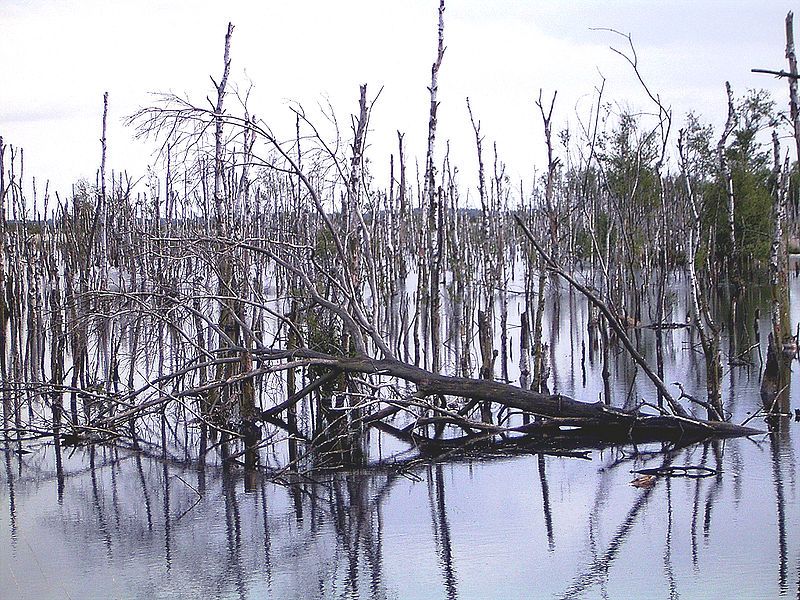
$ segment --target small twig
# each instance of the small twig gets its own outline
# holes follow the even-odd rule
[[[184,511],[176,518],[175,517],[175,522],[179,521],[182,518],[189,512],[198,505],[201,500],[203,499],[203,495],[194,487],[177,474],[173,476],[177,478],[193,491],[194,491],[197,497],[194,503],[188,508]]]

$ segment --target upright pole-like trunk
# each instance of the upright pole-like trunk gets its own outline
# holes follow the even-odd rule
[[[430,207],[431,215],[429,222],[429,227],[434,229],[436,233],[435,245],[432,249],[430,287],[430,302],[429,306],[430,314],[429,318],[431,338],[432,362],[432,371],[436,373],[441,372],[441,314],[440,281],[442,277],[442,269],[444,249],[444,231],[442,199],[443,190],[439,188],[435,203]]]
[[[497,353],[493,348],[493,333],[491,307],[487,307],[487,311],[478,310],[478,332],[480,349],[482,362],[480,372],[480,379],[490,380],[494,380],[494,364]],[[483,422],[488,423],[492,423],[492,410],[490,401],[485,401],[481,403],[481,417]]]
[[[788,79],[790,102],[790,115],[792,122],[798,160],[800,160],[800,106],[798,102],[798,73],[793,31],[793,12],[789,11],[786,17],[786,56],[789,66],[789,75]]]
[[[556,262],[559,251],[558,228],[558,216],[554,203],[554,191],[557,160],[554,156],[551,133],[552,115],[556,98],[556,93],[554,93],[548,110],[546,112],[542,101],[542,90],[536,102],[541,114],[544,130],[548,162],[548,166],[545,190],[545,205],[548,234],[547,242],[550,254]],[[539,265],[537,307],[534,330],[533,351],[534,364],[533,385],[535,391],[541,392],[547,389],[547,380],[548,376],[544,354],[543,331],[542,323],[545,306],[546,274],[545,261],[540,256]]]
[[[229,347],[230,343],[238,344],[239,328],[236,316],[236,310],[232,300],[236,287],[234,280],[232,250],[223,243],[230,237],[229,204],[225,190],[224,102],[227,83],[230,71],[230,47],[233,25],[229,22],[225,38],[223,75],[220,82],[216,85],[217,97],[214,112],[214,180],[213,187],[214,217],[214,233],[218,241],[223,242],[219,247],[216,267],[218,280],[217,292],[220,304],[219,329],[224,334],[219,341],[220,350]],[[209,410],[214,412],[213,419],[218,426],[224,424],[229,410],[230,391],[229,385],[209,391]],[[217,380],[227,379],[233,374],[234,368],[233,363],[218,364],[216,375]]]
[[[430,104],[426,160],[423,197],[424,206],[423,215],[427,212],[427,224],[425,238],[425,251],[427,260],[431,266],[428,283],[429,303],[428,301],[430,336],[432,355],[432,371],[437,372],[441,370],[440,347],[440,275],[439,271],[441,258],[441,234],[437,235],[437,242],[434,241],[434,232],[442,228],[441,211],[437,209],[441,202],[441,194],[437,192],[435,158],[435,144],[438,119],[438,77],[444,54],[444,20],[445,0],[440,0],[439,6],[437,55],[431,69]]]
[[[785,165],[781,169],[780,156],[780,148],[777,131],[773,131],[773,145],[774,159],[773,176],[775,183],[773,198],[773,232],[769,263],[771,298],[771,315],[772,329],[769,338],[768,358],[761,389],[762,397],[768,411],[786,413],[789,409],[789,391],[791,380],[791,361],[795,356],[797,348],[797,340],[792,337],[789,308],[787,243],[785,233],[786,203],[789,167],[787,154]]]
[[[705,358],[708,420],[722,420],[723,414],[721,395],[721,378],[720,333],[719,328],[710,313],[707,300],[704,296],[697,273],[696,260],[701,240],[701,219],[687,164],[686,150],[682,133],[678,144],[681,161],[681,169],[687,193],[691,218],[686,247],[687,261],[691,290],[692,309],[693,319],[699,335]]]
[[[726,143],[729,136],[732,132],[735,124],[735,112],[732,89],[730,83],[726,81],[726,90],[728,106],[728,114],[723,133],[717,145],[717,156],[722,180],[726,194],[727,222],[729,241],[729,252],[727,256],[728,277],[736,278],[736,273],[738,258],[735,230],[735,199],[732,173],[726,153],[727,152]]]
[[[544,260],[539,258],[537,298],[536,312],[534,322],[533,351],[533,370],[532,389],[538,392],[542,392],[546,386],[547,377],[544,352],[543,335],[543,319],[546,303],[545,293],[546,287],[547,273],[545,267]]]
[[[0,377],[4,382],[8,381],[6,356],[7,350],[6,334],[9,317],[6,301],[6,278],[5,273],[6,241],[6,206],[5,165],[4,160],[5,144],[1,135],[0,138]],[[2,393],[4,431],[8,425],[6,419],[10,410],[10,401],[9,392],[5,390]]]

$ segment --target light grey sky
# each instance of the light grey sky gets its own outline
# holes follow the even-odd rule
[[[140,177],[152,159],[153,144],[133,140],[133,132],[121,124],[124,116],[153,101],[148,93],[170,91],[188,95],[200,104],[212,91],[209,76],[220,77],[225,28],[229,19],[234,22],[232,82],[255,84],[250,110],[279,130],[290,131],[294,123],[286,104],[294,99],[312,110],[322,98],[329,98],[343,124],[357,108],[358,84],[367,83],[371,95],[384,88],[373,114],[370,151],[376,174],[384,177],[398,129],[406,133],[409,155],[424,160],[429,97],[427,90],[436,41],[437,0],[313,0],[242,2],[194,0],[0,0],[0,132],[6,143],[25,148],[26,189],[32,175],[64,194],[80,176],[93,180],[100,160],[100,129],[103,91],[110,93],[109,167]],[[468,187],[475,179],[475,149],[464,98],[470,96],[474,113],[481,119],[487,151],[495,141],[512,177],[530,181],[535,167],[543,169],[542,126],[533,101],[542,87],[546,97],[559,90],[553,129],[576,128],[576,114],[587,115],[601,74],[607,79],[605,97],[630,107],[650,109],[630,68],[608,46],[624,47],[624,40],[592,27],[608,27],[632,34],[647,83],[674,109],[676,128],[691,109],[719,128],[725,117],[724,80],[730,80],[737,96],[749,88],[769,88],[781,107],[786,106],[786,84],[770,77],[749,73],[752,67],[784,69],[784,18],[792,4],[773,0],[575,0],[449,0],[445,20],[446,52],[440,80],[440,121],[438,157],[443,157],[445,139],[451,139],[452,155]]]

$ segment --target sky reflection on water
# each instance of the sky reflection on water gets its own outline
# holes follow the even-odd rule
[[[6,451],[0,520],[0,578],[7,598],[733,598],[797,597],[800,562],[800,516],[796,486],[797,426],[793,422],[780,434],[759,440],[739,439],[696,446],[665,455],[619,449],[592,452],[592,461],[550,456],[471,460],[419,468],[412,477],[395,474],[343,474],[321,483],[286,487],[259,480],[253,492],[245,492],[241,475],[161,464],[155,459],[137,459],[125,451],[96,449],[93,470],[88,452],[77,452],[70,460],[60,502],[46,447],[20,458]],[[630,487],[631,469],[666,465],[708,465],[720,473],[705,479],[662,478],[650,489]]]
[[[259,478],[246,484],[243,475],[119,449],[65,450],[62,479],[56,474],[53,446],[34,446],[32,454],[16,455],[16,445],[4,445],[0,475],[0,591],[1,598],[42,599],[171,598],[450,598],[800,598],[800,514],[797,490],[798,423],[786,420],[777,434],[708,443],[663,453],[661,444],[590,451],[589,460],[545,455],[471,458],[415,468],[406,473],[387,471],[341,474],[320,481],[281,486]],[[547,324],[555,391],[593,402],[602,388],[599,360],[585,338],[588,317],[585,303],[563,290]],[[691,394],[702,395],[701,354],[688,350],[694,342],[687,329],[665,331],[666,381],[683,381]],[[758,359],[752,367],[725,367],[723,395],[736,423],[760,408]],[[718,471],[704,479],[660,478],[652,489],[631,487],[633,469],[702,464]],[[620,405],[653,396],[649,386],[622,355],[613,366],[614,397]],[[740,302],[738,319],[723,330],[723,349],[748,347],[753,336],[753,308],[764,300],[758,295]],[[678,284],[671,302],[674,321],[685,314],[685,293]],[[644,353],[654,361],[653,331],[635,330]],[[519,305],[509,305],[510,322],[518,321]],[[799,394],[797,376],[792,380],[791,399]],[[800,305],[795,302],[792,321],[797,324]],[[799,294],[798,279],[792,278],[793,295]]]

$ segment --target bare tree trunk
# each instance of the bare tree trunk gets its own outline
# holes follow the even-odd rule
[[[720,350],[720,332],[718,326],[712,317],[696,271],[696,259],[701,239],[701,219],[687,165],[687,159],[683,142],[683,132],[678,143],[684,181],[689,202],[690,216],[690,224],[686,244],[687,262],[690,280],[693,318],[699,334],[705,358],[708,418],[712,420],[723,420],[723,413],[721,394],[721,376],[722,372]]]
[[[769,263],[771,298],[771,314],[772,330],[769,337],[768,358],[761,389],[762,398],[768,410],[786,414],[789,409],[789,390],[791,382],[791,362],[797,351],[797,340],[792,337],[789,309],[788,268],[787,246],[785,233],[786,201],[788,189],[789,167],[789,158],[787,154],[785,166],[781,169],[780,156],[780,148],[777,131],[773,131],[773,146],[774,158],[773,177],[775,181],[773,217],[773,234]]]
[[[443,225],[437,221],[437,195],[435,153],[435,144],[437,124],[438,100],[438,77],[444,54],[444,20],[445,0],[440,0],[438,24],[438,41],[436,58],[431,68],[430,103],[426,160],[423,196],[423,215],[427,214],[427,226],[425,230],[425,244],[426,262],[432,267],[429,273],[427,290],[428,300],[427,306],[429,313],[428,323],[430,334],[432,361],[432,370],[437,373],[440,369],[440,308],[440,276],[436,268],[441,257],[434,256],[437,252],[436,247],[441,245],[434,242],[434,234]]]
[[[440,187],[435,202],[430,208],[429,228],[433,227],[436,234],[436,239],[431,263],[429,319],[431,338],[432,364],[432,372],[441,372],[441,303],[440,290],[444,249],[444,231],[442,199],[443,191]]]
[[[548,167],[545,192],[545,201],[550,239],[549,253],[555,262],[559,262],[559,241],[558,222],[559,216],[554,203],[554,194],[555,178],[558,161],[553,154],[552,137],[552,118],[557,92],[553,95],[548,111],[546,113],[542,101],[542,90],[540,89],[539,97],[536,103],[540,110],[544,129],[548,163]]]
[[[786,55],[789,65],[789,75],[788,79],[790,100],[790,116],[792,120],[795,142],[798,160],[800,160],[800,106],[798,103],[798,73],[793,31],[793,12],[789,11],[786,17]]]
[[[437,55],[431,69],[430,105],[425,174],[423,197],[428,206],[433,205],[436,192],[436,179],[434,155],[437,123],[438,102],[438,76],[445,50],[444,41],[444,22],[445,0],[440,0],[439,7]]]
[[[735,112],[732,89],[730,83],[726,81],[726,88],[728,107],[728,114],[723,133],[717,145],[717,154],[721,175],[726,192],[727,204],[727,221],[730,244],[727,264],[729,277],[737,277],[736,273],[738,258],[735,231],[735,199],[731,169],[726,154],[726,142],[734,127]]]
[[[548,375],[545,368],[545,362],[543,336],[543,319],[546,303],[545,295],[547,274],[544,264],[544,260],[541,257],[538,262],[539,266],[536,312],[535,314],[533,338],[533,371],[532,390],[542,392],[547,386]]]
[[[298,443],[297,437],[290,433],[288,444],[289,461],[295,465],[298,458]],[[294,396],[297,390],[296,379],[296,373],[294,368],[287,369],[287,396],[290,397]],[[297,333],[293,325],[290,325],[287,334],[287,350],[291,351],[298,346]],[[287,423],[292,430],[297,430],[297,415],[296,406],[293,404],[287,408]],[[292,300],[289,320],[293,324],[297,322],[298,313],[296,300]]]
[[[214,113],[214,140],[215,144],[214,161],[214,176],[213,199],[215,207],[216,227],[216,232],[224,237],[227,233],[226,204],[223,196],[224,176],[224,147],[223,130],[224,122],[223,115],[227,81],[229,76],[231,63],[230,56],[230,46],[232,34],[234,27],[232,23],[228,23],[227,32],[225,37],[223,74],[219,84],[215,83],[217,98]]]
[[[224,138],[224,101],[231,63],[230,54],[230,44],[234,26],[229,22],[225,38],[223,75],[218,85],[215,82],[217,97],[214,113],[214,141],[215,145],[213,198],[214,204],[214,233],[218,241],[226,241],[230,236],[228,205],[225,189]],[[217,265],[218,293],[220,305],[218,328],[225,335],[220,337],[219,344],[221,349],[228,347],[232,343],[239,346],[239,329],[234,301],[224,299],[235,297],[236,286],[234,281],[232,249],[222,245],[218,251]],[[208,410],[213,411],[213,421],[217,426],[225,424],[230,406],[230,385],[210,390]],[[221,363],[216,368],[216,380],[228,379],[234,372],[235,366],[231,363]]]
[[[548,161],[548,167],[545,191],[545,207],[548,230],[548,252],[554,261],[558,262],[558,216],[554,203],[554,190],[557,161],[553,154],[553,150],[551,132],[552,115],[557,94],[554,93],[548,110],[546,112],[542,101],[542,89],[536,102],[541,114],[544,130]],[[539,257],[539,266],[538,291],[533,345],[534,365],[533,385],[535,390],[541,392],[547,389],[547,374],[544,352],[542,320],[545,307],[546,269],[544,257]]]
[[[4,158],[6,145],[0,135],[0,377],[4,382],[9,381],[7,367],[7,326],[9,319],[9,313],[6,298],[6,205],[5,167]],[[2,395],[4,430],[8,427],[7,417],[10,411],[10,400],[9,391],[3,389]]]
[[[494,365],[496,353],[493,348],[493,335],[491,323],[491,307],[487,307],[487,311],[478,310],[478,326],[479,344],[481,353],[482,363],[480,371],[480,379],[489,380],[494,380]],[[490,401],[481,402],[481,418],[484,423],[492,423],[492,410]]]
[[[530,375],[531,377],[530,362],[531,345],[530,342],[530,325],[527,310],[521,313],[520,353],[520,361],[519,365],[520,371],[520,387],[526,390],[530,389]],[[527,424],[529,421],[529,415],[523,414],[523,423]]]

